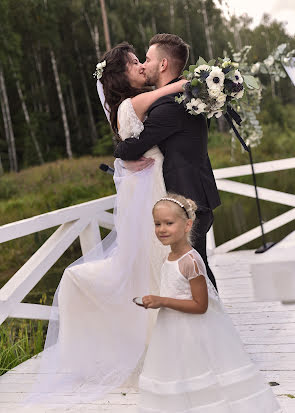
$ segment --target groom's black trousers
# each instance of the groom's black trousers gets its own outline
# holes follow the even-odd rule
[[[213,213],[211,209],[204,211],[197,211],[196,215],[197,217],[193,228],[192,235],[192,244],[193,248],[197,250],[201,256],[206,266],[207,273],[209,278],[213,284],[217,291],[216,280],[208,264],[206,248],[206,235],[213,223],[214,218]]]

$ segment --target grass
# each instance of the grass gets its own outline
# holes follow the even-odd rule
[[[39,320],[7,319],[0,327],[0,335],[1,339],[0,346],[0,375],[2,375],[19,364],[30,358],[43,350],[48,322]],[[39,300],[42,305],[46,302],[46,294],[43,294],[43,297]]]

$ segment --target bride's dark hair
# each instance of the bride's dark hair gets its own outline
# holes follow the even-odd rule
[[[150,89],[146,88],[138,89],[131,86],[126,73],[127,69],[127,63],[133,62],[130,56],[130,52],[135,54],[135,48],[127,42],[124,42],[119,44],[103,55],[101,61],[106,61],[106,65],[104,68],[102,76],[100,80],[103,86],[106,103],[108,104],[110,111],[110,120],[111,126],[118,139],[119,138],[117,124],[117,113],[119,105],[127,98],[131,98]]]

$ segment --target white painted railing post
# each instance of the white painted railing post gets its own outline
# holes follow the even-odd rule
[[[80,242],[82,253],[82,255],[84,255],[94,247],[100,240],[101,242],[101,237],[100,230],[98,225],[97,218],[93,218],[90,222],[86,227],[80,234],[79,239],[80,237]]]
[[[208,233],[207,234],[207,249],[208,255],[212,255],[213,254],[216,247],[216,245],[215,241],[213,225],[212,225]]]

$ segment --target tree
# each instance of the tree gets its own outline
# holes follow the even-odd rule
[[[105,0],[100,0],[101,11],[103,22],[104,33],[105,39],[106,49],[108,52],[111,48],[110,34],[109,29],[107,13],[105,4]]]
[[[18,165],[16,151],[14,134],[12,124],[9,105],[6,88],[4,76],[3,68],[0,61],[0,94],[1,110],[2,110],[5,133],[7,142],[9,159],[10,165],[10,170],[16,172],[18,171]]]
[[[61,88],[59,75],[55,56],[54,52],[51,48],[50,50],[50,54],[53,71],[56,85],[57,92],[61,110],[65,136],[67,156],[71,159],[73,156],[71,146],[71,141],[69,128],[67,116],[63,97]]]

